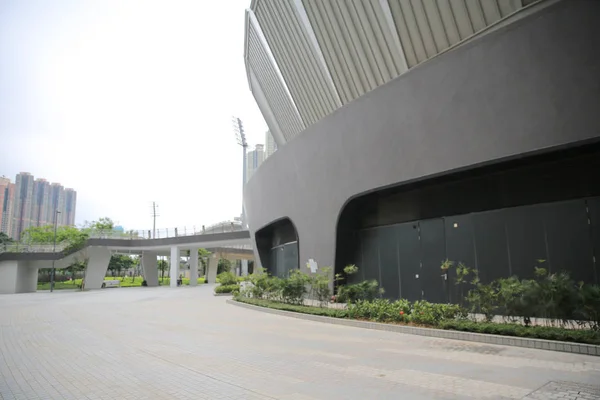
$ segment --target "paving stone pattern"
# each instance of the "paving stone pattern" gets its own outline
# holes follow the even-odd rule
[[[269,314],[226,304],[226,298],[212,296],[212,284],[197,287],[165,288],[120,288],[89,292],[59,292],[0,296],[0,399],[279,399],[286,400],[349,399],[600,399],[600,357],[426,337],[328,324]]]
[[[574,384],[569,382],[549,382],[549,383],[527,396],[526,399],[540,399],[544,400],[548,399],[569,400],[591,400],[600,398],[600,386],[591,386],[578,384]]]

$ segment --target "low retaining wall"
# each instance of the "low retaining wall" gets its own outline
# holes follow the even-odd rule
[[[227,300],[226,303],[258,311],[301,319],[334,324],[407,334],[484,343],[491,344],[548,350],[587,355],[600,356],[600,346],[595,345],[527,338],[457,331],[415,327],[399,325],[320,316],[273,309],[235,301],[236,300]]]

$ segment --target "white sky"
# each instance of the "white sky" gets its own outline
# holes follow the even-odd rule
[[[231,120],[233,114],[244,120],[250,144],[263,143],[266,126],[248,88],[243,60],[244,12],[251,0],[0,0],[0,174],[13,179],[22,170],[78,190],[76,223],[107,216],[129,229],[147,229],[151,227],[151,201],[159,203],[157,228],[207,225],[241,214],[241,148],[235,142]]]

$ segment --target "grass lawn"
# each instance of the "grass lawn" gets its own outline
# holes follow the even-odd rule
[[[120,287],[141,287],[144,278],[138,276],[134,278],[130,277],[105,277],[105,280],[120,280]],[[74,289],[78,289],[81,284],[82,279],[76,279],[73,281],[55,282],[54,290]],[[37,290],[50,290],[50,285],[49,281],[44,283],[38,283]],[[170,278],[164,278],[162,281],[159,277],[159,285],[170,285]],[[202,278],[198,278],[198,284],[204,284],[206,278],[200,277]],[[190,280],[187,278],[183,278],[183,284],[188,286]]]

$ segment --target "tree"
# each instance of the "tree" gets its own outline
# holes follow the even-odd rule
[[[9,244],[13,243],[13,239],[7,235],[3,232],[0,232],[0,245]]]
[[[69,269],[70,270],[73,282],[75,281],[77,272],[80,272],[85,270],[87,266],[87,260],[77,260],[71,264],[67,269]]]
[[[122,271],[126,271],[134,265],[134,260],[130,256],[121,254],[113,254],[109,262],[108,270],[110,270],[113,276],[120,276]]]
[[[200,248],[199,250],[198,248],[199,266],[201,267],[202,273],[198,275],[200,275],[201,276],[205,274],[207,270],[207,266],[208,258],[211,254],[212,253],[203,248]]]
[[[92,222],[86,221],[84,224],[84,228],[87,228],[93,230],[111,231],[113,230],[115,225],[112,219],[107,217],[103,217],[98,219],[98,221],[90,221]]]
[[[169,269],[169,266],[166,260],[162,259],[161,259],[157,261],[158,269],[159,270],[161,271],[161,281],[165,280],[164,279],[164,277],[165,271]]]
[[[56,230],[56,243],[59,244],[66,245],[63,252],[68,252],[82,247],[89,237],[88,233],[71,226],[59,226]],[[50,244],[54,243],[54,225],[44,225],[46,226],[35,227],[31,227],[22,232],[21,241],[28,244]]]
[[[219,274],[223,272],[229,272],[231,269],[231,261],[227,259],[222,259],[221,257],[218,262],[217,274]]]

